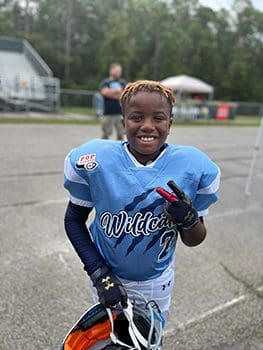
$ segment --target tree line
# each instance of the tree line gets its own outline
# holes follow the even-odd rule
[[[60,78],[63,87],[93,89],[97,89],[101,79],[107,76],[109,63],[118,62],[122,64],[125,78],[131,81],[138,79],[150,79],[161,80],[169,76],[185,74],[197,77],[204,80],[215,87],[215,99],[263,102],[263,13],[253,7],[250,0],[235,0],[230,11],[223,9],[215,11],[200,4],[198,0],[27,0],[23,1],[13,0],[0,0],[0,35],[25,38],[34,46],[53,71],[55,76]]]

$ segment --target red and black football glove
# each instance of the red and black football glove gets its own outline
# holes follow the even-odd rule
[[[198,213],[193,206],[191,200],[184,192],[181,188],[174,183],[171,179],[167,184],[173,192],[171,193],[167,191],[162,187],[158,187],[156,190],[161,196],[167,200],[167,202],[165,205],[165,210],[169,219],[175,223],[181,228],[186,230],[194,227],[199,221]]]

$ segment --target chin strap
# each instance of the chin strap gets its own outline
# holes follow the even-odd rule
[[[131,346],[129,345],[124,343],[118,339],[114,332],[114,322],[111,309],[108,308],[106,309],[111,323],[112,330],[110,336],[114,344],[118,344],[122,346],[124,346],[129,349],[140,350],[141,350],[141,345],[145,348],[149,348],[149,345],[147,340],[145,339],[136,326],[133,320],[133,307],[129,299],[128,300],[127,302],[128,304],[127,308],[123,309],[123,312],[125,316],[129,323],[129,325],[128,329],[130,337],[134,345],[135,346]],[[150,348],[152,348],[151,345]]]

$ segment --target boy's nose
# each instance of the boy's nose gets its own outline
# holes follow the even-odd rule
[[[154,130],[155,127],[153,122],[152,118],[145,118],[141,126],[141,129],[145,131],[150,131]]]

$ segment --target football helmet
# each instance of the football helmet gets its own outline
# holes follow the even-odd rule
[[[162,339],[163,325],[164,322],[158,307],[154,301],[147,301],[142,294],[134,291],[132,298],[128,299],[128,307],[124,309],[119,305],[115,308],[111,309],[106,309],[99,303],[94,305],[85,312],[68,333],[65,338],[60,350],[124,350],[128,349],[141,350],[161,350],[162,346],[161,343]]]

